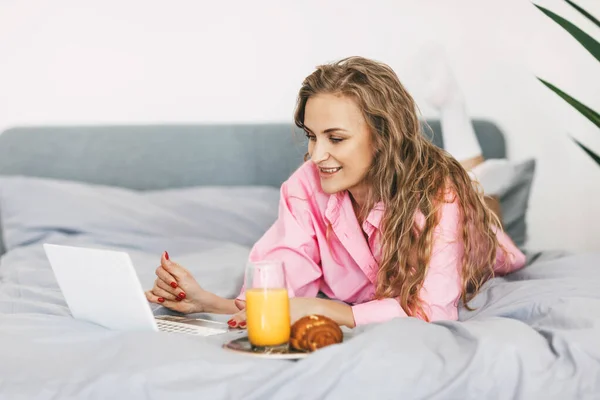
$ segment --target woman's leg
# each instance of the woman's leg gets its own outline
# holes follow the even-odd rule
[[[467,111],[465,100],[451,69],[442,53],[438,52],[437,54],[430,53],[424,66],[423,71],[426,75],[427,84],[425,93],[427,101],[440,112],[440,119],[445,150],[458,160],[474,179],[478,181],[484,191],[488,205],[497,215],[501,220],[501,211],[498,199],[514,177],[514,168],[507,159],[495,159],[485,160],[472,123]]]

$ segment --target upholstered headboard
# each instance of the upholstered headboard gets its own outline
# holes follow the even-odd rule
[[[258,185],[279,186],[301,162],[306,149],[305,137],[301,131],[289,124],[224,124],[220,125],[183,125],[18,127],[10,129],[0,135],[0,175],[18,175],[70,180],[144,190],[207,185]],[[505,143],[503,135],[496,125],[488,121],[477,120],[473,123],[486,158],[505,158]],[[439,146],[443,146],[439,120],[428,120],[425,132]]]
[[[218,125],[79,126],[18,127],[7,130],[0,135],[0,175],[15,175],[68,180],[140,190],[152,190],[209,185],[245,185],[278,186],[301,164],[306,148],[306,139],[302,131],[290,124],[224,124]],[[486,158],[505,158],[505,143],[503,135],[496,125],[488,121],[476,120],[473,125]],[[439,120],[428,120],[423,131],[437,145],[443,147]],[[0,228],[0,255],[4,253],[2,233]]]

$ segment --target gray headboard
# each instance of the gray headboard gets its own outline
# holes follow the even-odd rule
[[[147,190],[206,185],[256,185],[279,186],[301,162],[306,149],[305,138],[302,132],[291,124],[225,124],[221,125],[182,125],[18,127],[10,129],[0,135],[0,175],[18,175],[70,180],[142,190]],[[488,121],[476,120],[474,126],[486,158],[505,158],[505,141],[502,133],[496,125]],[[439,120],[427,120],[426,134],[439,146],[443,147]]]

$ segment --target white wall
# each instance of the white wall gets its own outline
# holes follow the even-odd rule
[[[402,1],[287,1],[267,0],[212,2],[191,0],[169,1],[29,1],[3,0],[0,4],[0,130],[18,124],[61,124],[247,121],[291,121],[296,93],[302,80],[318,64],[349,55],[373,57],[391,65],[419,101],[421,95],[411,62],[419,49],[433,40],[445,47],[455,68],[473,116],[493,119],[504,129],[509,141],[509,156],[516,161],[535,156],[539,163],[529,210],[531,247],[582,250],[600,249],[600,169],[567,138],[570,133],[600,152],[600,132],[536,80],[538,73],[599,111],[600,107],[600,65],[562,30],[525,0]],[[579,23],[597,38],[600,32],[560,0],[537,1]],[[580,4],[600,16],[600,1],[579,0]],[[425,116],[435,115],[424,103],[420,105]]]

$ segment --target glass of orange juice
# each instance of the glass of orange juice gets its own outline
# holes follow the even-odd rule
[[[290,334],[290,321],[289,298],[286,286],[283,263],[279,261],[261,261],[248,263],[245,276],[246,288],[245,294],[246,300],[246,312],[248,337],[254,351],[287,351]]]

